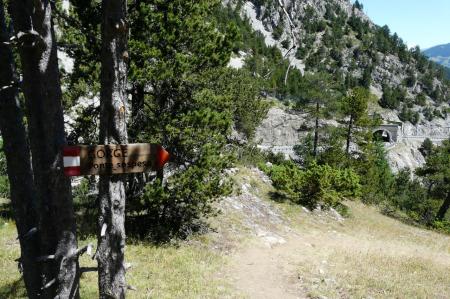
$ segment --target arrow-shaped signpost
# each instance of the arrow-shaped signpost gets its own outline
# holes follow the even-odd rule
[[[110,145],[80,146],[68,146],[63,149],[64,163],[64,171],[67,176],[102,175],[122,174],[133,173],[140,173],[161,170],[169,159],[169,154],[162,146],[153,144],[129,144],[127,145]]]
[[[68,146],[63,149],[64,169],[65,176],[74,176],[95,175],[106,176],[119,174],[140,173],[151,171],[156,171],[160,174],[164,166],[169,160],[169,154],[162,146],[153,144],[133,144],[121,145],[109,144],[111,145],[73,146]],[[124,276],[123,256],[124,254],[122,244],[117,242],[118,226],[123,234],[120,239],[125,245],[124,221],[125,215],[123,210],[121,215],[115,215],[114,219],[111,218],[118,209],[111,206],[109,195],[103,197],[106,202],[100,208],[103,212],[103,217],[100,224],[101,229],[99,237],[99,243],[96,255],[99,263],[99,275],[115,275],[118,273],[108,273],[106,269],[111,266],[111,256],[115,256],[113,262],[118,262],[118,266],[114,265],[113,269],[119,269]],[[101,291],[105,279],[111,279],[108,277],[102,277],[103,281],[99,281]],[[110,211],[113,209],[114,213],[105,213],[102,209]],[[122,277],[116,281],[122,282],[126,279]],[[125,285],[119,287],[124,292]],[[121,225],[117,226],[118,221],[122,221]],[[112,235],[111,230],[114,230],[114,236]],[[104,215],[110,216],[108,220]],[[110,230],[109,234],[106,230]]]

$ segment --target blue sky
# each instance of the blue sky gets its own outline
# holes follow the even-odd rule
[[[388,25],[392,33],[395,32],[404,40],[409,47],[419,45],[421,49],[426,49],[437,45],[450,43],[450,0],[358,0],[363,4],[365,13],[378,25]]]

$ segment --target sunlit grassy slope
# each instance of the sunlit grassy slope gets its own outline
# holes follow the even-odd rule
[[[304,239],[312,246],[305,246],[298,262],[298,276],[300,283],[308,295],[312,297],[323,296],[330,298],[450,298],[450,240],[447,236],[409,226],[381,215],[375,208],[366,207],[358,203],[350,203],[353,216],[342,224],[328,223],[325,227],[317,223],[317,219],[305,218],[298,227]]]
[[[126,249],[127,263],[131,263],[131,267],[127,274],[127,281],[135,290],[128,291],[128,298],[220,298],[229,297],[228,288],[225,282],[221,281],[219,274],[224,265],[225,259],[216,251],[210,249],[200,241],[192,242],[177,245],[155,246],[144,243],[138,243],[128,244]],[[14,223],[6,222],[0,226],[0,298],[26,298],[15,260],[19,255],[19,250]],[[97,285],[97,274],[93,272],[83,274],[81,281],[81,298],[98,298]],[[84,256],[79,263],[84,267],[95,267],[96,263],[88,256]],[[91,242],[95,244],[94,240],[81,241],[85,244]]]
[[[295,297],[304,298],[450,298],[450,236],[408,225],[394,219],[382,215],[376,207],[369,207],[357,202],[346,202],[351,214],[345,221],[339,222],[325,213],[311,213],[298,206],[289,203],[273,204],[275,208],[280,209],[295,234],[285,236],[290,240],[284,245],[279,245],[292,252],[282,254],[288,260],[287,264],[294,264],[295,271],[284,278],[290,281]],[[262,182],[259,177],[247,169],[242,169],[237,176],[248,177],[254,193],[269,202],[273,191],[272,187]]]
[[[290,203],[275,203],[269,198],[273,188],[262,181],[258,175],[247,169],[241,169],[235,179],[238,184],[242,180],[248,182],[252,193],[280,213],[289,229],[284,230],[269,225],[265,228],[284,237],[287,242],[274,247],[256,246],[255,253],[273,257],[274,249],[282,259],[274,261],[280,264],[273,269],[289,269],[290,273],[281,272],[285,286],[296,298],[450,298],[450,237],[404,224],[380,214],[376,207],[368,207],[356,202],[348,202],[352,215],[342,223],[323,213],[312,213]],[[216,231],[174,245],[156,246],[146,243],[130,241],[126,249],[126,262],[132,264],[127,276],[128,283],[138,290],[128,292],[128,298],[239,298],[243,297],[258,298],[241,288],[236,288],[236,277],[246,277],[246,269],[238,270],[229,266],[235,263],[240,250],[246,250],[261,240],[250,228],[245,227],[246,223],[254,223],[253,215],[239,210],[224,210],[222,215],[212,221]],[[0,298],[24,298],[23,287],[15,260],[19,255],[18,243],[14,224],[10,221],[0,220]],[[96,273],[83,274],[81,282],[81,298],[97,298],[97,280]],[[252,282],[247,288],[270,287],[270,280]],[[80,262],[83,267],[93,267],[96,263],[85,255]],[[254,270],[263,269],[264,262],[256,259]],[[95,240],[83,240],[81,245],[91,242],[95,245]],[[246,267],[252,270],[252,265],[247,262]]]

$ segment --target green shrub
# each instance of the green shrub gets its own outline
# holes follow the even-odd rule
[[[321,165],[313,164],[307,171],[306,169],[303,179],[303,185],[301,189],[301,202],[307,206],[314,207],[320,204],[326,207],[333,207],[337,205],[346,198],[359,197],[361,187],[359,181],[359,176],[353,171],[349,169],[340,170],[326,165]]]
[[[292,161],[286,161],[281,164],[268,167],[264,165],[260,165],[260,168],[269,175],[273,183],[273,185],[277,190],[279,192],[294,202],[298,202],[303,183],[304,172]]]
[[[10,190],[8,177],[6,176],[0,176],[0,198],[9,198],[10,194]]]
[[[284,22],[280,22],[273,30],[272,35],[275,40],[279,40],[283,34],[284,30]]]
[[[399,87],[395,88],[390,88],[389,86],[385,85],[383,87],[383,95],[380,101],[380,105],[384,108],[395,109],[399,108],[400,104],[400,103],[404,102],[406,95],[406,91],[403,89]]]
[[[354,162],[354,166],[357,170],[357,173],[360,175],[362,187],[362,202],[369,204],[380,204],[390,198],[393,194],[394,182],[394,175],[393,175],[386,157],[386,152],[382,143],[378,142],[371,142],[363,146],[363,154]]]
[[[420,114],[416,111],[411,110],[413,109],[407,108],[407,105],[403,105],[400,114],[399,112],[399,117],[401,121],[405,122],[408,121],[415,125],[420,121]]]
[[[263,153],[258,149],[256,145],[252,144],[247,144],[249,145],[245,145],[236,147],[237,158],[239,162],[246,166],[258,165],[260,163],[264,163],[265,159],[265,157]]]
[[[415,100],[415,104],[421,106],[425,106],[426,104],[426,96],[422,93],[418,94]]]
[[[305,48],[307,47],[298,47],[296,54],[296,58],[301,60],[305,58],[308,52],[309,51]]]
[[[291,44],[291,43],[290,39],[286,38],[288,39],[284,39],[281,44],[282,44],[282,47],[286,49],[289,49]]]
[[[283,195],[292,201],[309,207],[314,208],[319,205],[326,207],[337,207],[345,198],[354,198],[360,196],[361,192],[361,188],[359,176],[352,169],[340,169],[334,168],[328,165],[320,165],[313,163],[305,170],[300,169],[293,161],[286,161],[284,163],[270,167],[262,166],[262,169],[269,175],[273,182],[273,186]]]
[[[10,191],[9,182],[7,175],[6,157],[3,151],[3,142],[1,138],[0,139],[0,198],[9,198]]]
[[[442,220],[444,221],[434,221],[432,227],[439,231],[441,231],[446,233],[450,233],[450,221],[446,220]]]
[[[220,159],[216,156],[206,154],[194,165],[190,165],[182,172],[178,172],[168,178],[166,183],[162,184],[159,179],[147,184],[141,197],[137,201],[130,204],[129,211],[135,211],[134,215],[130,215],[130,229],[133,234],[156,241],[167,241],[173,238],[184,238],[207,227],[203,221],[206,217],[215,215],[217,211],[212,205],[221,197],[229,195],[232,190],[231,181],[221,175],[222,170],[232,165],[226,161],[231,161],[231,159]],[[202,150],[211,150],[206,147]]]
[[[421,145],[419,149],[419,150],[425,158],[429,156],[432,152],[433,150],[433,146],[434,146],[432,141],[428,138],[427,137]]]

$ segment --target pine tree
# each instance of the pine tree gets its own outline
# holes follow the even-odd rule
[[[424,179],[428,186],[430,191],[430,195],[435,198],[443,201],[436,215],[435,220],[440,221],[444,220],[446,214],[450,206],[450,140],[445,140],[441,146],[435,146],[427,158],[425,166],[417,170],[416,174]]]
[[[366,89],[361,87],[357,87],[349,91],[348,95],[343,98],[342,108],[345,115],[349,118],[348,125],[346,143],[346,151],[349,155],[351,141],[353,130],[355,125],[361,125],[364,120],[367,119],[367,115],[368,101],[370,97],[370,92]]]
[[[100,101],[101,105],[100,120],[100,144],[128,144],[126,113],[128,109],[127,80],[127,70],[126,59],[128,43],[128,33],[127,4],[126,0],[103,0],[102,5],[102,28],[101,77],[101,94]],[[99,298],[125,298],[126,285],[125,278],[124,254],[126,238],[125,227],[126,176],[122,175],[100,176],[99,187],[98,247],[96,257],[98,262]]]
[[[212,212],[210,203],[229,190],[228,184],[223,184],[220,173],[231,164],[230,155],[224,149],[234,120],[238,127],[250,132],[249,122],[238,116],[238,111],[248,111],[256,97],[251,84],[244,85],[246,80],[238,81],[242,77],[225,68],[230,58],[234,44],[235,31],[228,26],[225,33],[218,30],[212,14],[219,1],[188,1],[174,0],[139,2],[131,14],[132,23],[130,45],[130,79],[133,83],[133,112],[137,117],[131,127],[132,136],[137,141],[160,143],[171,153],[173,165],[179,169],[162,187],[160,180],[150,183],[146,188],[142,203],[135,208],[147,211],[147,222],[151,220],[154,238],[165,238],[177,235],[183,235],[197,227],[199,218]],[[241,101],[245,90],[250,91],[248,105]],[[141,28],[147,28],[147,32],[143,32]],[[230,90],[231,85],[237,87]],[[243,93],[239,94],[239,88]]]
[[[153,236],[164,238],[179,234],[183,235],[197,218],[212,212],[210,201],[229,191],[228,184],[222,184],[221,171],[231,163],[230,152],[225,146],[230,142],[228,138],[233,127],[250,139],[257,124],[265,115],[267,106],[259,95],[260,83],[247,71],[226,68],[237,41],[236,27],[231,24],[217,24],[216,17],[220,1],[185,1],[177,0],[165,1],[154,0],[150,1],[136,1],[129,5],[129,19],[130,31],[128,57],[128,91],[131,96],[131,115],[129,123],[129,142],[160,143],[172,154],[171,166],[178,170],[168,181],[159,173],[157,182],[154,176],[146,175],[130,176],[127,191],[131,204],[127,206],[128,211],[146,211],[146,219],[134,219],[130,216],[129,221],[144,221],[148,225],[132,226],[148,233],[148,229],[154,229]],[[86,94],[84,87],[87,82],[93,82],[98,74],[95,53],[98,43],[90,38],[99,35],[98,5],[91,1],[75,0],[69,15],[61,13],[59,20],[63,25],[63,46],[75,60],[75,72],[69,76],[71,86],[77,87],[79,92],[69,93],[70,102]],[[84,135],[93,129],[78,131],[84,141],[92,137]],[[90,119],[87,125],[80,125],[80,128],[92,128]],[[93,70],[92,75],[83,75],[83,70]],[[94,95],[97,86],[92,83]],[[141,198],[146,183],[145,196]]]
[[[23,275],[28,297],[37,298],[41,287],[39,266],[36,260],[39,255],[39,243],[35,231],[38,224],[37,201],[35,195],[35,191],[31,166],[30,153],[28,141],[23,120],[22,110],[18,100],[18,88],[17,79],[14,68],[12,49],[9,45],[10,36],[7,27],[5,17],[4,4],[0,1],[0,126],[2,141],[0,145],[6,154],[0,158],[6,160],[6,165],[0,165],[0,176],[8,175],[10,187],[10,194],[6,195],[0,194],[0,198],[10,195],[14,217],[18,232],[21,251],[20,266],[23,270]]]
[[[52,7],[50,1],[44,0],[35,1],[13,1],[9,2],[15,33],[18,39],[18,47],[23,75],[23,90],[25,99],[34,177],[39,204],[40,224],[38,228],[40,243],[40,252],[44,256],[41,269],[44,278],[41,297],[46,298],[72,298],[78,296],[79,282],[79,274],[78,257],[83,251],[77,249],[76,224],[72,201],[70,179],[64,176],[63,168],[62,148],[66,143],[62,105],[62,97],[58,65],[56,41],[52,18]]]
[[[298,103],[299,107],[307,108],[311,113],[314,118],[314,133],[313,152],[313,156],[317,158],[319,141],[319,129],[320,120],[326,117],[329,111],[336,109],[336,104],[338,97],[338,93],[336,84],[328,73],[317,73],[315,74],[306,74],[300,83],[302,91],[302,102]]]

